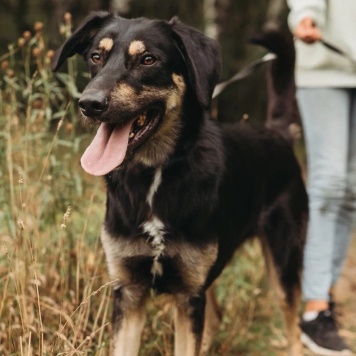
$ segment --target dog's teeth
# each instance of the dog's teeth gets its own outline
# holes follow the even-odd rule
[[[146,116],[145,115],[141,115],[141,117],[140,115],[137,121],[138,126],[142,127],[144,125],[146,118]]]

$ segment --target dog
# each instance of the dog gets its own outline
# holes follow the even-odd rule
[[[211,285],[233,256],[235,250],[248,239],[257,236],[261,241],[270,276],[276,283],[285,321],[290,355],[299,355],[303,352],[299,339],[298,312],[300,293],[300,282],[307,215],[307,198],[298,163],[288,142],[275,131],[247,123],[222,124],[210,119],[211,97],[219,76],[220,66],[219,51],[216,43],[197,30],[174,19],[167,21],[142,18],[126,19],[104,12],[97,12],[90,15],[56,52],[52,65],[53,72],[57,70],[67,58],[77,53],[82,54],[87,62],[91,77],[78,102],[84,121],[100,124],[94,139],[81,157],[81,165],[88,174],[105,177],[107,192],[106,214],[101,233],[102,244],[105,251],[110,278],[114,281],[111,352],[114,356],[138,355],[141,335],[145,321],[145,304],[152,290],[158,294],[168,294],[174,298],[175,356],[197,356],[209,350],[219,317]]]

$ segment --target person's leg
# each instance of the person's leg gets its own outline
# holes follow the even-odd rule
[[[322,355],[348,355],[353,353],[340,335],[333,311],[329,306],[330,296],[330,289],[334,280],[334,264],[345,254],[348,236],[345,230],[348,225],[343,225],[348,216],[342,212],[345,206],[349,143],[350,91],[341,89],[303,89],[297,91],[307,147],[308,169],[309,217],[309,224],[305,251],[302,286],[305,302],[305,307],[300,326],[302,331],[301,340],[312,352]],[[340,248],[339,244],[342,239],[344,247]],[[337,245],[339,250],[334,252]]]
[[[349,128],[349,144],[346,187],[346,192],[344,201],[340,209],[338,216],[336,230],[336,238],[334,242],[334,247],[332,285],[336,284],[342,269],[352,237],[352,231],[354,226],[356,215],[356,136],[356,89],[349,89],[350,101]]]
[[[344,196],[346,181],[346,167],[348,147],[348,139],[349,97],[346,90],[338,89],[297,89],[298,101],[301,113],[307,149],[308,169],[308,186],[310,214],[307,241],[305,251],[303,279],[303,292],[306,302],[306,309],[322,310],[327,308],[330,288],[332,284],[332,265],[334,252],[337,218]]]

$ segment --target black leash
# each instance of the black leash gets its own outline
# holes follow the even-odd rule
[[[320,39],[320,43],[322,43],[325,47],[338,54],[342,56],[343,56],[349,60],[355,65],[356,65],[356,63],[355,59],[350,56],[349,54],[342,50],[338,47],[333,44],[330,43],[330,42],[323,40],[325,39]]]
[[[321,43],[326,47],[331,50],[343,56],[348,57],[349,57],[346,53],[337,47],[330,43],[322,39],[320,39],[320,43]]]
[[[253,72],[260,66],[277,58],[276,54],[271,53],[267,53],[266,55],[243,68],[229,79],[216,85],[212,97],[213,99],[220,95],[222,91],[226,89],[227,86],[248,76]],[[320,43],[322,43],[325,47],[338,54],[347,58],[355,64],[355,60],[344,51],[329,42],[324,40],[325,39],[320,39]]]
[[[248,76],[260,66],[268,62],[274,60],[277,56],[272,53],[268,53],[265,55],[260,59],[253,62],[247,66],[242,69],[229,79],[216,85],[216,86],[213,93],[212,98],[216,98],[227,86],[234,82],[242,79]]]

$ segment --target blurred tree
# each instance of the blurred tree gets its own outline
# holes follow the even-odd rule
[[[288,10],[287,4],[285,0],[270,0],[268,4],[266,16],[265,26],[271,26],[283,30],[281,31],[285,31],[287,22],[286,21]]]
[[[184,22],[200,29],[203,30],[204,26],[202,13],[203,13],[203,0],[172,0],[168,1],[154,0],[145,0],[144,2],[139,0],[131,0],[131,8],[129,13],[129,17],[144,16],[151,18],[159,18],[168,20],[175,16],[177,16]]]
[[[231,0],[125,0],[0,0],[0,51],[5,51],[8,43],[16,41],[23,31],[32,29],[32,24],[36,21],[44,22],[47,37],[53,48],[57,48],[63,39],[59,34],[59,27],[63,20],[64,13],[68,11],[72,13],[74,28],[91,11],[100,10],[111,10],[123,16],[128,17],[146,16],[152,18],[160,18],[168,20],[176,15],[184,22],[198,28],[219,41],[222,52],[223,67],[221,80],[227,79],[251,61],[261,56],[265,50],[249,44],[249,39],[266,24],[285,28],[287,9],[285,0],[257,0],[253,1]],[[224,120],[240,119],[246,113],[253,119],[263,118],[265,110],[265,85],[264,70],[260,69],[257,73],[242,81],[234,84],[221,94],[215,105],[219,110],[219,119]]]
[[[223,65],[221,79],[225,80],[229,78],[243,67],[264,53],[263,49],[250,45],[249,43],[254,34],[262,28],[265,21],[268,3],[264,0],[257,0],[252,3],[244,1],[224,0],[216,0],[215,4],[216,10],[216,18],[218,29],[218,38],[222,51],[222,59]],[[264,116],[266,105],[265,101],[264,74],[263,70],[259,70],[258,72],[243,80],[233,84],[220,95],[218,99],[218,118],[223,121],[228,120],[239,120],[246,114],[254,120],[259,119]]]
[[[217,17],[216,0],[204,0],[204,4],[203,11],[205,26],[205,34],[211,38],[218,40],[219,32],[219,30],[217,22]]]
[[[115,13],[119,14],[119,15],[123,16],[129,13],[131,6],[131,0],[112,0],[111,2],[109,1],[108,7]]]
[[[27,17],[29,10],[29,5],[28,0],[0,0],[0,22],[2,29],[0,27],[0,43],[4,44],[3,41],[8,37],[2,38],[2,36],[6,36],[14,32],[18,35],[24,31],[30,29],[29,23]],[[13,21],[14,18],[17,21]],[[7,31],[4,29],[7,28]]]

